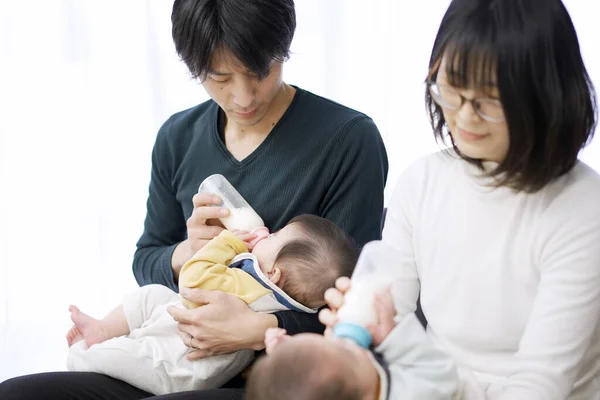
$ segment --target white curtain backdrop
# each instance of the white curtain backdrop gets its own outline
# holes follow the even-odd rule
[[[142,229],[149,178],[151,150],[157,130],[169,115],[208,99],[201,86],[190,80],[185,66],[177,59],[170,35],[170,13],[172,1],[74,0],[42,0],[22,1],[0,0],[0,381],[21,374],[64,369],[67,348],[64,336],[70,326],[68,306],[74,303],[97,318],[119,303],[122,296],[137,286],[131,272],[132,253]],[[434,36],[449,0],[407,1],[391,0],[296,0],[298,28],[285,74],[286,81],[365,112],[375,120],[385,140],[390,161],[387,199],[400,173],[420,155],[439,149],[432,138],[424,110],[422,85]],[[600,57],[596,41],[600,36],[598,3],[585,0],[565,0],[576,26],[587,66],[596,85],[600,88]],[[582,159],[600,171],[600,138],[582,153]]]

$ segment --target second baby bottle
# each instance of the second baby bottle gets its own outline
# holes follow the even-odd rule
[[[389,287],[394,280],[392,273],[396,270],[390,260],[386,259],[387,253],[384,248],[385,244],[380,241],[373,241],[368,243],[363,247],[351,279],[351,287],[344,297],[344,303],[338,312],[338,322],[334,327],[334,335],[340,337],[351,339],[362,347],[368,348],[373,341],[367,327],[378,322],[374,303],[375,295]]]

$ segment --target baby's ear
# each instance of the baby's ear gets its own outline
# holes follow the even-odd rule
[[[269,279],[272,283],[276,285],[280,282],[282,276],[281,269],[278,267],[276,266],[275,265],[269,274]]]

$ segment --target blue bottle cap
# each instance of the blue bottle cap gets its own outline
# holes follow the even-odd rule
[[[367,329],[359,325],[353,323],[341,321],[336,324],[333,329],[334,335],[338,337],[351,339],[355,342],[360,346],[366,349],[371,345],[372,339],[371,335]]]

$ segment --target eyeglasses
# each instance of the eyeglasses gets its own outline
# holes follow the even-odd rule
[[[500,123],[505,121],[504,111],[500,101],[496,99],[486,98],[479,98],[467,99],[451,87],[444,85],[440,85],[434,82],[428,82],[427,87],[434,101],[441,107],[451,110],[459,110],[465,102],[470,102],[475,112],[484,120],[495,123]]]

